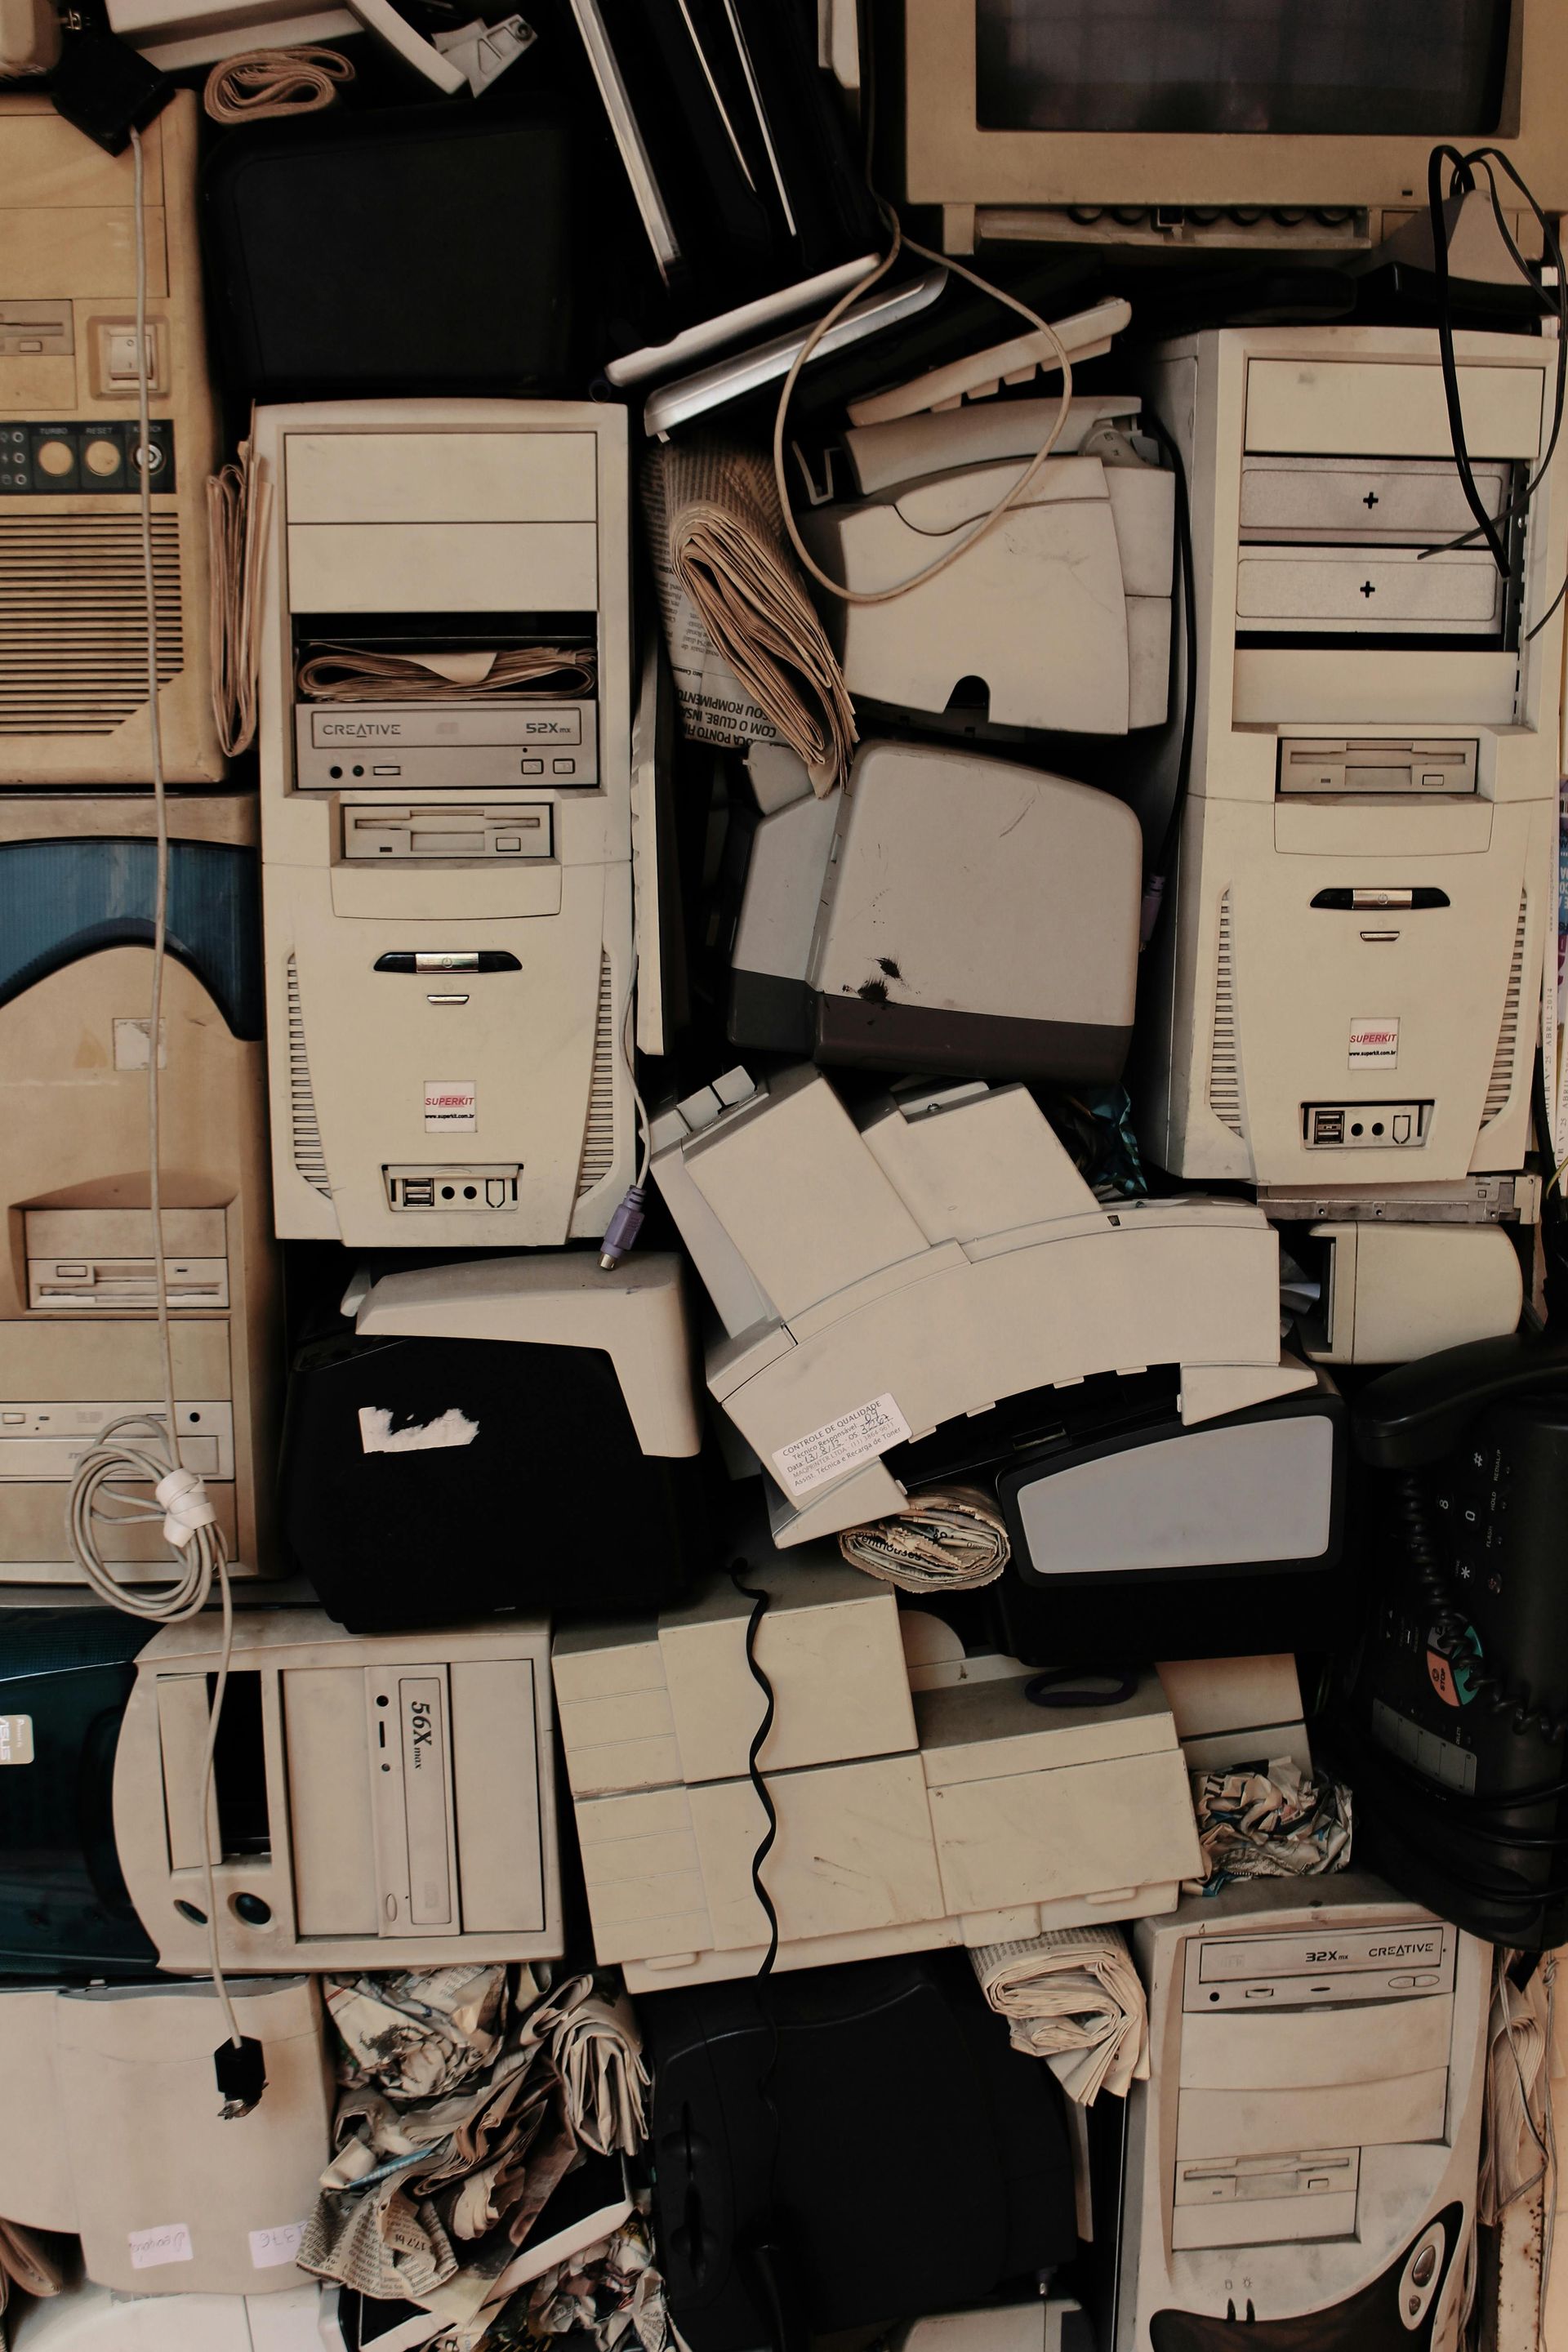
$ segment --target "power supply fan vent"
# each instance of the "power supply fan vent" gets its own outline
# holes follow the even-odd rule
[[[1244,1135],[1235,999],[1231,895],[1227,888],[1220,900],[1207,1097],[1210,1109],[1238,1138]]]
[[[289,1077],[292,1155],[297,1173],[310,1185],[330,1198],[331,1190],[306,1050],[301,994],[295,955],[290,952],[287,966],[287,1011]]]
[[[588,1108],[577,1185],[578,1198],[590,1192],[608,1176],[615,1159],[615,1042],[612,998],[612,971],[609,957],[602,950],[599,991]]]
[[[110,733],[147,702],[146,601],[140,519],[78,514],[37,520],[0,520],[0,737]],[[153,522],[159,683],[164,687],[179,673],[184,660],[178,522],[174,516],[156,516]]]
[[[1528,893],[1521,894],[1502,1015],[1495,1054],[1483,1107],[1481,1125],[1483,1129],[1504,1111],[1512,1094],[1518,1053],[1528,911]]]

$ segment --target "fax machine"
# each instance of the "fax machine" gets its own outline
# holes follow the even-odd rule
[[[899,1611],[894,1594],[823,1549],[748,1570],[742,1582],[769,1595],[754,1637],[756,1668],[773,1685],[773,1721],[756,1758],[778,1816],[763,1878],[778,1916],[783,1969],[1032,1936],[1048,1927],[1170,1909],[1180,1880],[1200,1870],[1184,1759],[1158,1677],[1149,1669],[1121,1703],[1042,1708],[1029,1703],[1026,1668],[1008,1659],[969,1661],[944,1626]],[[662,1615],[558,1632],[552,1652],[557,1699],[598,1960],[622,1964],[632,1990],[756,1974],[769,1934],[751,1867],[768,1820],[747,1762],[764,1702],[747,1656],[753,1599],[725,1579]],[[934,1659],[912,1680],[904,1645],[919,1630]]]
[[[1081,1084],[1117,1080],[1131,1041],[1137,963],[1142,834],[1131,810],[1108,793],[1017,764],[928,746],[874,741],[859,751],[847,786],[794,799],[763,817],[755,832],[732,956],[728,1035],[735,1045],[879,1067]]]
[[[1500,530],[1507,572],[1480,541],[1455,464],[1436,335],[1422,329],[1276,328],[1214,331],[1162,348],[1150,364],[1150,395],[1186,456],[1195,562],[1191,781],[1170,908],[1158,945],[1139,1131],[1151,1155],[1176,1174],[1296,1187],[1427,1185],[1521,1166],[1544,943],[1553,933],[1563,610],[1550,614],[1568,558],[1568,517],[1556,463],[1535,482],[1551,436],[1556,343],[1532,335],[1460,334],[1456,374],[1479,501]],[[1173,739],[1150,769],[1175,785]]]
[[[259,731],[275,1206],[280,1236],[340,1238],[352,1245],[525,1247],[601,1234],[631,1174],[633,1097],[624,1041],[632,966],[626,417],[603,404],[479,401],[357,401],[259,410],[252,446],[273,495],[263,598]]]
[[[852,694],[898,709],[938,715],[963,700],[964,716],[1001,728],[1119,736],[1160,723],[1168,705],[1175,478],[1137,432],[1139,401],[1135,398],[1076,400],[1055,447],[1009,514],[938,576],[888,602],[846,603],[825,593],[822,605]],[[919,574],[966,539],[1017,480],[1054,425],[1059,403],[1051,398],[990,404],[850,427],[844,449],[859,497],[801,512],[801,533],[824,571],[858,594],[875,593]],[[988,696],[983,715],[963,699],[977,680]]]
[[[724,1328],[707,1353],[707,1384],[776,1486],[774,1540],[794,1544],[896,1511],[904,1492],[881,1458],[894,1446],[1021,1391],[1099,1373],[1180,1365],[1182,1420],[1199,1423],[1313,1384],[1310,1370],[1279,1360],[1277,1241],[1259,1210],[1239,1200],[1097,1200],[1023,1087],[913,1086],[851,1114],[823,1074],[798,1065],[757,1084],[741,1068],[655,1116],[653,1172]]]

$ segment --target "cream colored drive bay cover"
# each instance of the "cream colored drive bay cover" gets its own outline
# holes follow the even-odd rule
[[[1026,1670],[1010,1661],[950,1662],[941,1681],[911,1692],[896,1600],[824,1549],[748,1570],[742,1581],[770,1595],[755,1637],[755,1660],[774,1688],[774,1723],[758,1756],[779,1821],[763,1877],[779,1916],[783,1968],[1032,1936],[1043,1928],[1169,1909],[1180,1879],[1200,1869],[1183,1757],[1158,1677],[1152,1673],[1117,1706],[1041,1711],[1025,1697]],[[768,1939],[767,1921],[752,1885],[752,1860],[768,1824],[747,1760],[764,1702],[745,1654],[752,1599],[724,1580],[662,1617],[562,1631],[552,1651],[557,1699],[598,1960],[622,1964],[632,1990],[754,1974]]]
[[[621,1042],[632,978],[631,707],[626,425],[624,411],[584,402],[363,401],[261,409],[253,445],[273,493],[263,596],[259,740],[275,1212],[279,1235],[369,1245],[525,1248],[600,1234],[632,1174],[632,1088]],[[412,657],[430,670],[429,699],[393,698],[324,701],[321,658],[346,646],[353,660]],[[558,647],[574,665],[498,691],[485,663]]]
[[[1194,1423],[1312,1385],[1309,1370],[1279,1355],[1277,1239],[1252,1202],[1196,1198],[1098,1202],[1026,1088],[973,1084],[904,1090],[850,1113],[825,1076],[800,1065],[756,1084],[739,1068],[655,1117],[653,1171],[724,1328],[707,1350],[707,1382],[774,1482],[773,1539],[787,1547],[896,1510],[904,1492],[881,1458],[900,1443],[1014,1394],[1099,1373],[1179,1366],[1184,1420]]]

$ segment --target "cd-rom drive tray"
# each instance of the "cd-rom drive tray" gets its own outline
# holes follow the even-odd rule
[[[295,706],[296,789],[343,790],[393,786],[400,791],[458,790],[478,793],[506,790],[594,789],[599,782],[596,704],[587,698],[571,703],[307,703]]]

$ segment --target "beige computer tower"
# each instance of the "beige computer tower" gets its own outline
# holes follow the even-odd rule
[[[153,811],[148,796],[0,797],[0,1583],[76,1580],[65,1531],[68,1480],[79,1454],[115,1413],[162,1409],[148,1200],[147,1027],[152,974]],[[205,1476],[237,1574],[273,1568],[268,1529],[279,1381],[276,1342],[276,1250],[270,1233],[254,799],[178,795],[171,800],[170,950],[163,981],[162,1114],[163,1231],[182,1458]],[[166,1576],[170,1556],[157,1520],[98,1521],[100,1553],[132,1582]]]
[[[136,232],[132,152],[110,157],[57,113],[47,96],[0,89],[0,784],[142,784],[151,773],[144,578],[137,467]],[[196,205],[198,100],[182,90],[142,132],[151,385],[152,475],[162,739],[165,775],[184,783],[219,781],[226,771],[210,708],[205,481],[216,460],[217,429],[205,359]]]

